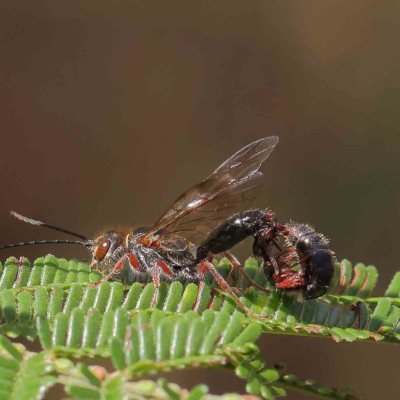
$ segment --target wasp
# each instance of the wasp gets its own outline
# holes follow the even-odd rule
[[[254,142],[241,149],[222,164],[207,178],[189,189],[178,198],[152,227],[140,227],[131,231],[109,231],[93,239],[89,239],[82,235],[38,221],[33,220],[12,211],[12,215],[25,222],[49,228],[75,236],[78,240],[49,240],[26,242],[4,246],[0,248],[52,243],[78,244],[88,248],[92,256],[91,266],[103,272],[103,280],[108,280],[119,275],[126,268],[135,276],[145,272],[152,277],[156,290],[152,306],[157,304],[161,279],[202,281],[206,272],[210,272],[223,291],[228,293],[242,310],[258,318],[266,318],[253,312],[242,303],[233,289],[218,272],[212,263],[214,255],[224,253],[234,268],[239,268],[252,285],[264,290],[249,277],[236,258],[230,253],[230,249],[249,236],[254,237],[253,252],[255,256],[263,258],[266,277],[278,290],[301,292],[305,299],[317,298],[325,293],[333,276],[335,255],[328,247],[329,241],[306,224],[281,224],[270,210],[247,210],[262,188],[263,175],[259,170],[263,162],[268,158],[278,142],[278,137],[270,136]],[[283,239],[284,247],[278,243]]]
[[[242,303],[232,288],[218,272],[212,263],[213,254],[218,254],[217,248],[210,248],[205,253],[197,248],[219,225],[238,212],[248,208],[260,191],[263,175],[259,170],[263,162],[268,158],[278,142],[278,136],[269,136],[256,141],[242,148],[218,167],[208,178],[192,187],[180,196],[166,211],[152,227],[140,227],[131,231],[109,231],[93,239],[88,238],[82,235],[25,217],[15,212],[11,214],[24,222],[49,228],[75,236],[78,240],[49,240],[25,242],[0,247],[0,249],[20,246],[44,244],[71,244],[82,245],[88,248],[92,256],[91,267],[99,269],[104,275],[103,280],[108,280],[117,275],[126,267],[134,276],[145,272],[152,277],[156,291],[152,306],[157,304],[161,278],[169,280],[202,280],[206,272],[210,273],[223,291],[228,293],[241,308],[250,315],[260,318],[266,318],[253,312]],[[238,241],[227,240],[226,252]]]

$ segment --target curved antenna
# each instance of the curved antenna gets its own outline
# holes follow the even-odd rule
[[[41,241],[36,241],[24,242],[13,244],[0,246],[0,250],[3,249],[16,247],[32,245],[49,244],[73,244],[82,245],[86,247],[90,247],[92,245],[92,241],[88,240],[84,242],[83,241],[65,240],[39,240]]]
[[[10,211],[10,214],[16,218],[22,221],[33,225],[45,227],[74,236],[78,238],[87,241],[90,240],[84,236],[71,231],[70,231],[60,228],[44,223],[40,221],[34,220],[26,217],[13,211]]]

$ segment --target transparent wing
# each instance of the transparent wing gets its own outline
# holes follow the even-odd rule
[[[179,197],[143,238],[143,242],[152,241],[152,238],[161,234],[174,234],[178,233],[181,237],[193,239],[201,236],[205,236],[221,222],[236,212],[248,208],[261,189],[262,172],[257,172],[261,165],[269,156],[278,142],[278,136],[271,136],[259,140],[248,145],[236,153],[215,170],[207,179],[191,188]]]
[[[181,217],[168,227],[163,235],[170,233],[178,234],[194,243],[204,240],[208,235],[210,231],[214,229],[217,225],[236,213],[249,208],[259,193],[262,186],[262,173],[256,173],[244,182],[242,181],[239,185],[231,186],[218,196],[209,201],[206,201],[194,211]]]

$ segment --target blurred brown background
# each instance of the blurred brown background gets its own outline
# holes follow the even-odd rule
[[[295,220],[312,223],[330,238],[339,258],[374,264],[380,269],[380,294],[399,267],[398,250],[400,147],[400,51],[400,9],[398,1],[233,1],[132,1],[40,2],[4,0],[1,5],[0,109],[1,117],[1,243],[48,238],[61,238],[60,234],[26,225],[8,216],[11,208],[25,215],[92,236],[96,231],[118,224],[152,223],[181,192],[204,178],[234,152],[254,140],[268,135],[279,134],[281,141],[263,168],[266,184],[256,206],[275,209],[281,221]],[[329,385],[354,387],[360,396],[384,400],[400,390],[400,346],[348,343],[267,335],[261,344],[269,365],[283,361],[289,372]],[[231,375],[212,373],[203,378],[196,371],[185,378],[175,373],[174,380],[188,386],[205,379],[216,394],[243,388]],[[86,256],[85,249],[63,246],[22,248],[1,253],[1,261],[12,255],[25,255],[32,259],[50,252],[60,257]],[[306,399],[292,392],[290,399]]]

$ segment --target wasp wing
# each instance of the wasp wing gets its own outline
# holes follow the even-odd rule
[[[278,142],[278,136],[271,136],[259,140],[248,145],[236,153],[215,170],[208,178],[194,186],[180,196],[150,230],[145,237],[140,239],[144,242],[150,242],[161,234],[178,234],[183,237],[192,239],[193,235],[206,235],[222,221],[241,209],[248,207],[258,194],[261,187],[262,173],[257,171],[261,165],[269,156]]]

